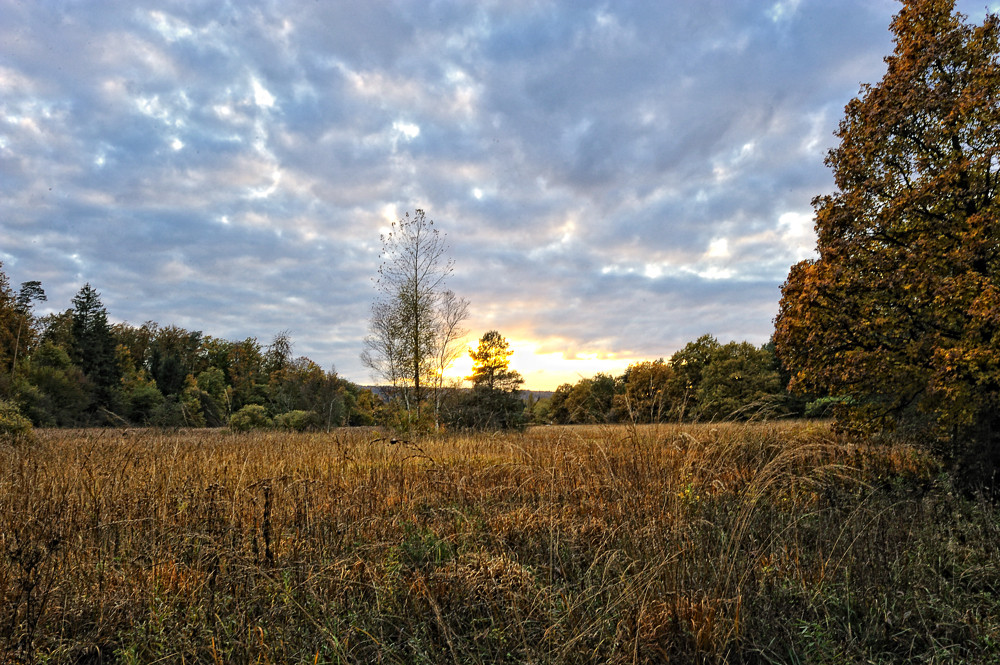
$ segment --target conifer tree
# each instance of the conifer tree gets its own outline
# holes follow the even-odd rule
[[[107,312],[100,299],[100,295],[88,282],[73,299],[72,322],[71,328],[73,343],[72,350],[72,359],[94,385],[97,405],[108,408],[113,402],[114,390],[120,380],[120,372],[117,366],[116,345],[107,317]]]

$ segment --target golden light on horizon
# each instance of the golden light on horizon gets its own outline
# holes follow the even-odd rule
[[[574,384],[582,378],[591,378],[598,373],[606,373],[616,376],[622,374],[630,364],[641,362],[645,358],[635,358],[594,351],[577,353],[568,358],[566,352],[541,352],[542,344],[538,342],[507,338],[513,353],[510,359],[510,368],[519,372],[525,380],[522,387],[527,390],[550,391],[565,383]],[[448,379],[453,380],[458,379],[462,380],[471,375],[473,361],[467,352],[475,347],[475,342],[467,345],[467,351],[448,368],[445,374]]]

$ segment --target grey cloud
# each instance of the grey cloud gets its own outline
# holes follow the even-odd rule
[[[473,303],[472,329],[488,326],[530,334],[548,349],[662,356],[703,333],[761,342],[768,338],[780,284],[795,254],[781,215],[808,215],[810,198],[833,188],[822,159],[845,104],[862,82],[878,80],[891,45],[886,27],[897,5],[892,1],[802,2],[780,17],[773,1],[712,1],[692,5],[639,2],[229,3],[28,3],[0,0],[0,256],[12,282],[42,279],[53,309],[66,305],[85,280],[101,291],[113,317],[138,322],[151,319],[229,337],[268,337],[288,328],[299,352],[362,382],[368,378],[357,359],[374,290],[370,278],[378,266],[378,234],[388,215],[422,206],[449,236],[457,268],[450,285]]]

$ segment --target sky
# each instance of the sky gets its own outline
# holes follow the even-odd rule
[[[893,46],[888,26],[900,5],[891,0],[739,0],[659,1],[530,0],[353,2],[317,0],[147,2],[0,0],[0,260],[12,285],[38,279],[49,296],[37,313],[64,311],[85,282],[97,289],[112,321],[157,322],[232,340],[256,337],[264,344],[286,330],[294,351],[362,385],[373,381],[361,362],[381,250],[380,234],[405,213],[422,208],[447,239],[455,267],[447,286],[471,302],[468,343],[495,328],[509,340],[526,388],[545,390],[601,372],[620,373],[632,362],[666,357],[703,334],[762,345],[771,335],[782,284],[792,263],[814,256],[811,199],[835,188],[825,161],[845,105],[866,84],[880,81]],[[957,3],[974,23],[983,20],[986,1]],[[472,362],[465,358],[452,372],[464,376]]]

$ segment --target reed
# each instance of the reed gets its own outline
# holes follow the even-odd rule
[[[40,431],[34,444],[0,447],[0,654],[9,662],[363,663],[944,662],[1000,661],[1000,520],[992,503],[953,492],[936,459],[904,443],[865,444],[832,434],[824,425],[788,423],[750,425],[538,427],[521,434],[450,436],[395,442],[372,429],[316,433],[124,430]]]

